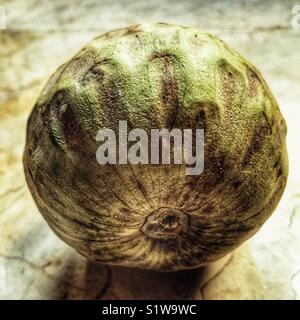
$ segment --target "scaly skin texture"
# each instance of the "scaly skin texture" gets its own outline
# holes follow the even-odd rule
[[[288,164],[285,144],[286,126],[276,101],[258,70],[220,40],[198,29],[158,24],[134,26],[105,34],[91,41],[69,61],[58,69],[43,90],[28,120],[27,137],[23,163],[28,184],[39,210],[57,235],[84,255],[103,263],[168,271],[192,268],[207,264],[223,256],[253,235],[273,212],[284,190],[288,173]],[[128,121],[128,131],[134,128],[143,128],[149,133],[151,128],[205,129],[205,160],[203,174],[196,176],[186,176],[184,165],[99,165],[96,160],[97,143],[95,138],[99,129],[110,128],[118,131],[118,120]]]

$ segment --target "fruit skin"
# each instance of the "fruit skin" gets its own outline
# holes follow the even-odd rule
[[[257,232],[274,210],[283,193],[288,173],[288,163],[285,142],[286,126],[276,101],[258,70],[235,51],[213,36],[198,29],[162,24],[152,25],[137,25],[107,33],[91,41],[77,54],[55,72],[41,93],[28,120],[26,144],[23,160],[27,182],[40,212],[57,235],[87,257],[103,263],[168,271],[192,268],[207,264],[223,256]],[[129,129],[142,128],[148,132],[152,128],[203,128],[205,132],[205,160],[203,173],[198,176],[187,176],[183,165],[98,165],[95,155],[99,144],[95,140],[97,130],[104,128],[117,129],[119,120],[127,120]],[[151,236],[151,230],[159,230],[155,236]]]

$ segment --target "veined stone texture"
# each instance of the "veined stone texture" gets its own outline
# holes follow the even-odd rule
[[[14,1],[2,1],[6,14],[6,30],[0,30],[0,257],[0,299],[154,299],[300,299],[300,172],[298,167],[300,162],[299,140],[300,132],[299,120],[300,82],[300,30],[293,30],[291,24],[294,1],[214,1],[152,1],[85,1],[83,5],[80,1],[26,1],[22,3]],[[141,22],[163,22],[200,27],[224,40],[257,66],[265,77],[280,106],[288,128],[287,140],[290,168],[288,183],[283,197],[274,213],[257,234],[227,257],[205,268],[175,273],[160,273],[130,269],[104,267],[88,261],[56,237],[39,214],[25,183],[21,158],[24,147],[26,120],[41,89],[53,71],[67,59],[74,54],[89,40],[98,35],[110,30]]]

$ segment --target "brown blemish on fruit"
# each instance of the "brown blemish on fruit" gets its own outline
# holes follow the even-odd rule
[[[249,68],[247,71],[247,76],[249,84],[249,89],[251,97],[255,97],[258,93],[259,88],[262,87],[262,84],[258,76],[253,70]]]
[[[71,150],[77,151],[81,152],[80,151],[84,145],[85,147],[87,142],[86,140],[86,136],[83,131],[82,127],[79,123],[79,121],[72,108],[73,108],[71,100],[66,92],[60,92],[54,96],[52,104],[53,104],[58,119],[60,123],[62,132],[65,138],[66,143]]]
[[[153,62],[157,59],[161,59],[163,62],[162,72],[161,89],[161,112],[167,114],[168,114],[165,125],[167,129],[172,129],[176,121],[176,117],[178,110],[178,94],[179,90],[178,85],[178,80],[176,75],[175,66],[175,57],[170,54],[166,53],[155,53],[150,56],[149,61]]]
[[[201,212],[206,213],[213,213],[215,209],[213,205],[211,203],[207,204],[203,209],[202,207]]]
[[[102,80],[104,76],[104,72],[101,67],[101,65],[105,62],[101,62],[101,63],[94,65],[90,68],[88,70],[85,74],[83,80],[83,84],[87,84],[91,81],[94,80],[98,82],[98,83]]]
[[[226,107],[231,109],[232,105],[234,104],[236,100],[237,90],[238,86],[237,85],[237,80],[236,75],[237,71],[226,60],[221,60],[219,63],[218,70],[219,78],[220,76],[219,82],[221,95],[222,95],[225,102]]]
[[[254,128],[252,132],[253,132],[250,140],[248,148],[247,148],[241,164],[242,168],[246,166],[250,163],[251,159],[254,155],[260,151],[266,141],[266,140],[270,134],[270,129],[268,123],[267,124],[264,118],[263,119],[262,124],[260,124],[254,123]]]
[[[238,189],[242,183],[240,180],[234,180],[232,183],[232,185],[234,189]]]

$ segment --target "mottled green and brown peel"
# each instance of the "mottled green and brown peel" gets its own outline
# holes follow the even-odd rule
[[[276,101],[258,70],[220,40],[201,30],[163,24],[151,25],[139,25],[110,32],[91,41],[74,57],[58,69],[43,90],[28,120],[24,165],[27,181],[39,210],[57,235],[87,257],[104,263],[160,270],[178,270],[204,265],[223,256],[253,235],[273,212],[284,190],[288,173],[288,163],[285,144],[286,126]],[[103,127],[118,130],[118,120],[128,121],[128,129],[142,128],[149,132],[153,128],[205,128],[205,160],[203,173],[198,176],[187,176],[183,165],[99,165],[96,161],[96,132]]]

